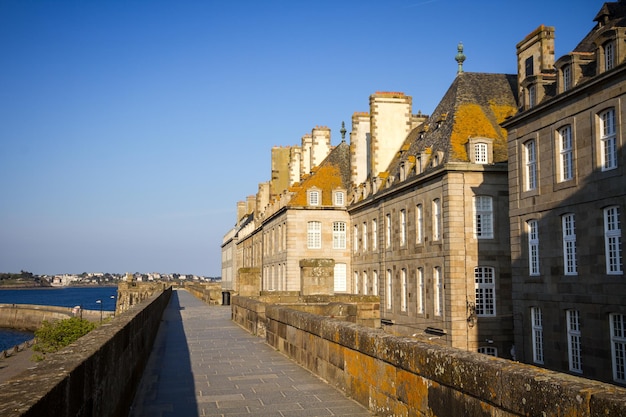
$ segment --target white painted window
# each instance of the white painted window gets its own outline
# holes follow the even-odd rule
[[[604,46],[604,55],[605,71],[607,71],[611,69],[615,66],[615,45],[613,41],[609,41],[611,42],[607,42]]]
[[[367,271],[363,271],[363,294],[366,295],[369,293],[369,284],[368,275]]]
[[[385,293],[386,307],[387,311],[392,309],[392,272],[391,270],[387,270],[386,279],[385,285],[386,283]]]
[[[477,267],[474,269],[475,281],[475,295],[476,301],[475,306],[477,316],[496,316],[496,296],[494,267]]]
[[[559,142],[560,162],[559,179],[561,182],[573,179],[573,147],[571,126],[568,125],[558,130]]]
[[[529,101],[528,105],[530,109],[536,105],[536,86],[534,85],[530,85],[528,88],[528,99]]]
[[[497,348],[492,346],[486,346],[484,347],[479,347],[478,349],[478,353],[486,354],[487,355],[497,357]]]
[[[423,208],[421,204],[416,205],[416,243],[422,243],[423,241]]]
[[[385,217],[385,234],[386,248],[391,248],[391,233],[392,229],[391,218],[391,214],[387,213]]]
[[[542,312],[539,307],[532,307],[531,310],[532,339],[533,356],[533,360],[535,363],[542,364],[544,363],[543,342]]]
[[[353,249],[354,253],[357,253],[359,249],[359,244],[358,229],[358,225],[354,225],[353,232]]]
[[[605,244],[606,272],[607,274],[618,275],[623,273],[622,266],[622,252],[621,233],[620,214],[618,206],[612,206],[604,209],[604,228]]]
[[[440,199],[434,199],[432,203],[432,224],[433,240],[436,241],[440,240],[441,236],[441,206]]]
[[[582,373],[581,337],[580,321],[579,310],[566,310],[567,325],[568,345],[568,350],[569,370],[578,373]]]
[[[405,247],[406,243],[406,210],[402,209],[400,212],[399,216],[400,216],[399,220],[400,224],[400,245]]]
[[[474,162],[478,164],[487,164],[488,162],[488,145],[485,143],[478,143],[474,144]]]
[[[359,292],[359,275],[358,271],[354,271],[353,293],[358,294]]]
[[[334,292],[347,292],[347,267],[345,263],[336,263],[334,267]]]
[[[309,205],[312,206],[317,206],[320,204],[319,197],[319,191],[309,191]]]
[[[611,351],[613,374],[613,381],[624,384],[626,382],[626,314],[609,314],[610,326]]]
[[[572,77],[571,66],[567,65],[562,68],[563,92],[564,91],[571,89],[572,85]]]
[[[493,239],[493,210],[492,197],[488,196],[474,196],[474,233],[476,238],[481,239]]]
[[[534,276],[539,275],[539,243],[538,224],[538,220],[529,220],[527,223],[528,245],[529,275]]]
[[[373,272],[372,281],[372,294],[376,296],[379,292],[379,287],[378,289],[379,282],[378,277],[378,273],[375,269]]]
[[[376,251],[377,249],[378,238],[377,227],[377,221],[376,219],[372,219],[372,250]]]
[[[333,222],[333,249],[346,249],[346,222]]]
[[[418,294],[417,301],[417,311],[420,315],[424,313],[425,296],[424,277],[423,268],[418,268],[416,273],[417,275]]]
[[[337,206],[344,206],[345,202],[345,195],[343,191],[335,191],[334,194],[334,204]]]
[[[528,191],[536,189],[537,185],[537,169],[536,148],[536,144],[534,140],[530,140],[524,144],[525,170],[525,190]]]
[[[400,308],[402,312],[406,312],[407,311],[408,301],[408,289],[407,274],[407,270],[403,268],[401,271],[401,304]]]
[[[362,248],[363,252],[366,252],[367,251],[368,243],[368,237],[367,222],[363,222],[362,227]]]
[[[310,221],[307,225],[307,248],[312,249],[321,249],[321,222],[317,221]]]
[[[443,283],[443,278],[441,272],[441,268],[436,266],[433,270],[434,284],[434,316],[441,316],[443,312],[443,292],[444,288]]]
[[[599,114],[600,124],[600,144],[601,148],[600,152],[601,158],[602,171],[611,170],[617,168],[617,144],[615,112],[615,108],[610,108]]]
[[[564,269],[565,275],[577,275],[576,243],[575,222],[575,217],[573,213],[569,213],[562,216],[562,233],[563,247]]]

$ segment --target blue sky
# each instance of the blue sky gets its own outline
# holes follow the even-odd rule
[[[377,91],[401,91],[413,97],[413,112],[431,113],[453,80],[457,69],[454,58],[459,40],[465,44],[465,71],[516,73],[515,45],[540,24],[556,26],[556,57],[570,51],[593,26],[593,18],[604,2],[592,0],[507,2],[442,0],[192,1],[0,0],[0,273],[26,270],[40,274],[95,272],[162,272],[220,276],[221,238],[235,223],[236,202],[257,192],[258,183],[270,179],[270,148],[275,145],[299,145],[301,137],[318,124],[332,128],[332,144],[338,144],[342,119],[349,126],[354,111],[368,111],[369,95]]]

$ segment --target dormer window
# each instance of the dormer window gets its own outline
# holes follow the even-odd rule
[[[319,206],[320,204],[320,192],[317,190],[310,190],[308,194],[308,204],[311,206]]]
[[[604,49],[604,63],[605,71],[607,71],[611,69],[615,66],[615,46],[614,41],[610,41],[606,43],[605,43],[603,47]]]
[[[404,181],[406,178],[406,162],[401,162],[399,170],[399,176],[400,181]]]
[[[334,199],[334,205],[337,206],[344,206],[345,204],[345,193],[342,191],[336,191],[333,193]]]
[[[483,143],[476,143],[474,146],[474,159],[475,163],[480,164],[485,164],[488,162],[487,155],[487,144]]]
[[[572,70],[571,65],[567,65],[562,68],[562,73],[563,91],[566,91],[572,88]]]
[[[468,141],[466,150],[471,163],[480,164],[488,164],[493,162],[493,140],[488,138],[480,137],[475,138],[470,138]]]
[[[528,107],[531,108],[535,106],[536,104],[536,85],[533,84],[528,87]]]

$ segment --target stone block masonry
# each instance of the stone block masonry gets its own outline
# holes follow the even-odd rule
[[[88,416],[111,417],[126,416],[150,353],[162,316],[171,296],[171,287],[155,294],[114,318],[67,347],[56,353],[48,355],[46,359],[0,386],[0,415],[4,417],[37,417],[44,416],[67,417],[84,417]]]
[[[277,305],[267,305],[265,309],[266,325],[266,342],[377,414],[383,416],[432,416],[443,417],[470,416],[615,417],[626,417],[626,389],[611,385],[568,375],[485,355],[390,335],[381,331]]]

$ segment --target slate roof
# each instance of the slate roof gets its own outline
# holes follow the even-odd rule
[[[432,114],[425,123],[412,130],[407,137],[403,145],[390,164],[387,173],[398,179],[401,162],[409,165],[408,177],[415,174],[415,160],[417,155],[424,153],[432,155],[441,153],[439,164],[454,162],[470,162],[464,146],[470,137],[485,137],[493,139],[494,153],[494,162],[503,162],[507,160],[506,131],[500,127],[500,123],[517,112],[517,76],[509,74],[464,73],[458,75]],[[429,171],[431,159],[421,161],[424,171]]]
[[[350,147],[344,140],[338,145],[332,149],[328,156],[318,166],[314,168],[312,173],[305,178],[299,183],[292,186],[289,190],[293,195],[287,206],[291,207],[300,206],[307,206],[308,201],[307,196],[307,190],[314,187],[320,190],[322,195],[321,206],[333,206],[332,195],[332,191],[339,188],[348,191],[350,183]]]

